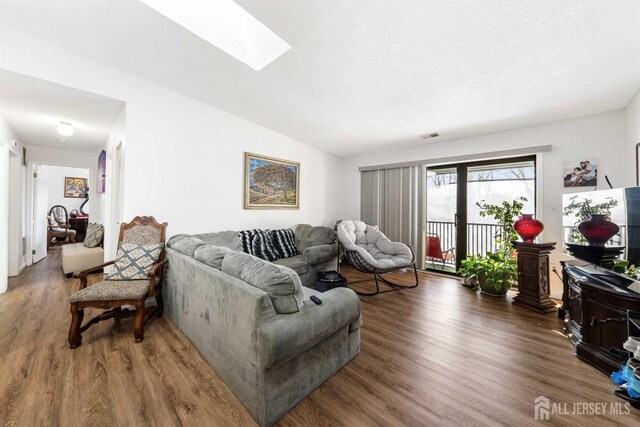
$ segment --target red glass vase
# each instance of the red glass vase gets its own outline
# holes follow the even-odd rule
[[[533,218],[533,214],[523,214],[514,224],[514,229],[523,240],[525,242],[531,242],[543,231],[544,227],[542,223],[538,220]]]
[[[578,224],[578,230],[587,240],[591,246],[603,246],[615,235],[619,232],[619,227],[614,223],[607,219],[606,215],[600,214],[592,214],[589,220],[584,221]]]

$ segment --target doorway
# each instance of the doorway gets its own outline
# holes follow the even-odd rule
[[[79,243],[83,241],[89,219],[88,183],[91,170],[84,168],[67,167],[34,163],[30,163],[30,168],[32,179],[32,213],[33,217],[31,235],[31,263],[36,263],[45,257],[50,247],[73,243]],[[53,236],[48,232],[52,227],[73,230],[73,237],[68,233],[62,233],[57,236]]]
[[[500,204],[504,201],[510,201],[525,197],[523,213],[536,213],[536,156],[501,159],[427,167],[427,220],[425,230],[426,269],[455,274],[468,253],[485,255],[496,250],[495,237],[498,231],[498,226],[493,218],[481,217],[478,203]]]

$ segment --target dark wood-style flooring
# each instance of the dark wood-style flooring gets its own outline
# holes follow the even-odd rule
[[[421,274],[421,285],[416,289],[363,298],[363,318],[361,354],[283,418],[279,425],[408,425],[534,425],[533,399],[542,394],[555,402],[566,402],[569,413],[577,402],[622,402],[611,393],[615,386],[607,376],[577,359],[562,332],[562,322],[553,314],[544,316],[510,305],[511,293],[506,300],[483,296],[460,286],[456,279]],[[9,281],[9,290],[0,297],[0,424],[15,426],[147,425],[172,426],[256,425],[247,412],[185,337],[167,317],[149,323],[143,344],[134,344],[131,318],[119,323],[103,322],[84,333],[82,347],[70,351],[66,340],[70,317],[67,299],[78,287],[77,280],[64,278],[60,266],[59,247],[44,260]],[[629,415],[552,415],[548,425],[640,425],[640,411],[632,409]],[[347,267],[344,274],[355,280],[365,276]],[[411,274],[396,273],[392,279],[411,281]]]

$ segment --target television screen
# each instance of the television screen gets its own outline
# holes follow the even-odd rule
[[[640,267],[640,187],[625,188],[568,194],[563,195],[563,239],[565,243],[587,244],[587,241],[578,230],[578,224],[583,221],[589,219],[590,213],[604,214],[619,227],[620,231],[605,244],[609,246],[625,246],[621,258],[630,264]]]

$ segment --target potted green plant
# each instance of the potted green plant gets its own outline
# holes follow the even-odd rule
[[[496,252],[487,254],[486,256],[469,254],[466,259],[461,262],[461,267],[458,272],[462,276],[464,281],[486,294],[497,296],[504,296],[510,288],[517,283],[517,261],[510,242],[519,238],[513,227],[515,220],[522,212],[523,202],[528,200],[522,196],[520,199],[509,202],[505,201],[499,205],[490,205],[483,201],[476,204],[480,209],[480,215],[484,217],[489,216],[493,217],[500,227],[498,231],[494,237],[498,247]]]
[[[504,296],[511,287],[515,285],[517,277],[517,263],[516,258],[512,256],[511,251],[505,249],[501,249],[494,253],[488,253],[486,257],[479,255],[471,255],[466,259],[462,261],[459,273],[471,283],[474,285],[474,289],[478,289],[487,294],[497,296]]]

